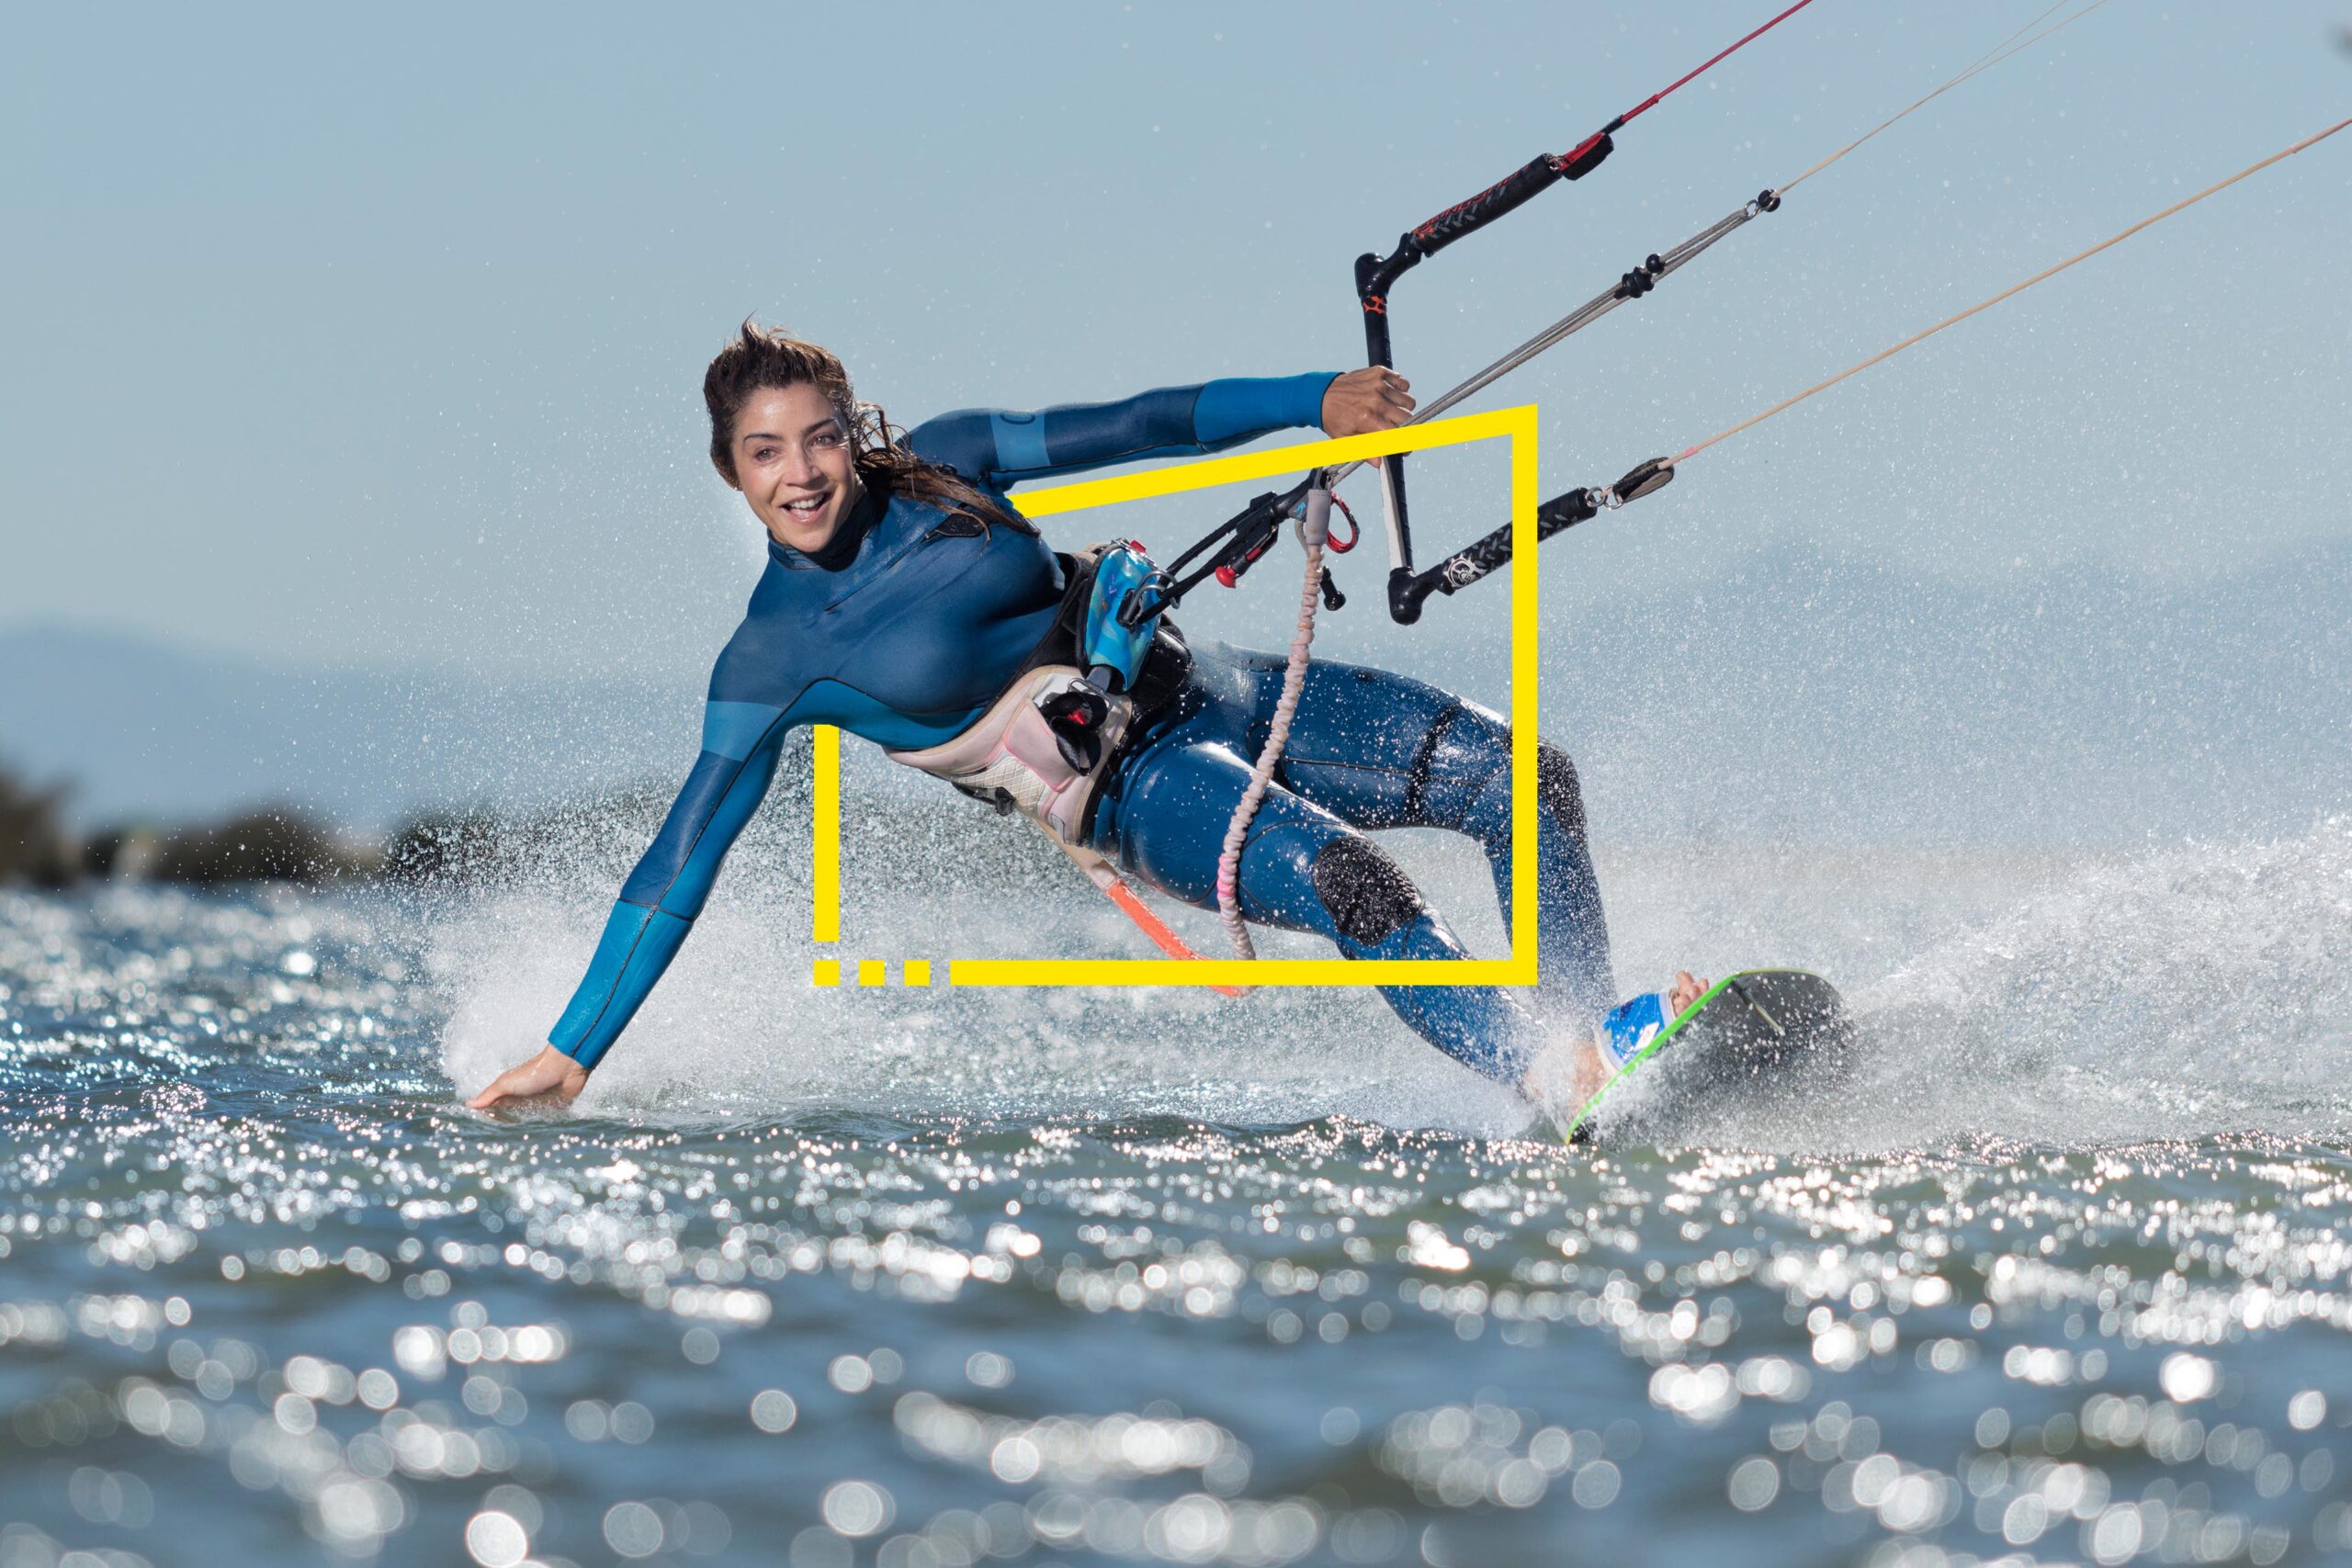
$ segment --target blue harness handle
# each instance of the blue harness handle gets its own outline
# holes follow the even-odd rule
[[[1094,684],[1114,694],[1134,689],[1165,608],[1167,581],[1139,543],[1129,541],[1106,546],[1096,559],[1087,610],[1080,636],[1080,662]]]

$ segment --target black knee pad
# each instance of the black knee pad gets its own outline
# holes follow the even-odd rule
[[[1578,778],[1573,763],[1566,752],[1548,741],[1539,741],[1537,762],[1537,789],[1539,800],[1562,829],[1581,840],[1585,833],[1585,819]]]
[[[1317,896],[1344,935],[1360,945],[1376,945],[1420,916],[1425,907],[1420,896],[1401,869],[1385,852],[1363,838],[1347,834],[1327,841],[1316,854],[1309,871]]]

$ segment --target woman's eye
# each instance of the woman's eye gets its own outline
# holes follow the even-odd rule
[[[820,434],[814,438],[814,444],[819,446],[828,448],[837,447],[843,444],[844,438],[839,432],[830,432]]]
[[[763,465],[775,461],[777,456],[776,448],[769,446],[757,449],[752,453],[752,460],[756,463]]]

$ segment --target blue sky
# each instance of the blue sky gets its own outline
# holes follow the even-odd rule
[[[726,634],[757,567],[753,524],[707,471],[697,387],[707,355],[747,311],[831,344],[901,423],[959,405],[1036,406],[1220,376],[1358,364],[1351,258],[1543,152],[1560,150],[1776,8],[1709,4],[613,9],[594,6],[19,10],[0,70],[0,290],[12,312],[0,391],[0,626],[56,618],[270,657],[536,671],[701,665]],[[1709,455],[1635,518],[1582,533],[1546,587],[1552,619],[1743,551],[1800,547],[1963,580],[2083,562],[2191,577],[2271,560],[2352,535],[2352,131]],[[1500,393],[1544,407],[1546,493],[1694,440],[2352,111],[2351,0],[2221,7],[2115,0],[2055,38],[1948,95]],[[1936,6],[1823,0],[1634,124],[1600,171],[1425,265],[1396,290],[1399,361],[1430,392],[1594,292],[1628,265],[1795,173],[1946,77],[2043,7],[2039,0]],[[1501,476],[1467,457],[1416,488],[1431,543],[1491,527]],[[1205,612],[1222,631],[1279,611],[1287,585]],[[1171,544],[1221,513],[1169,511],[1140,531]]]

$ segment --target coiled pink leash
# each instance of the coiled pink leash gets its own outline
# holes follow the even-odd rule
[[[1220,857],[1216,886],[1220,919],[1238,957],[1253,960],[1257,955],[1238,905],[1239,863],[1248,831],[1280,762],[1303,689],[1321,594],[1323,558],[1328,539],[1331,493],[1320,473],[1307,492],[1298,532],[1306,560],[1299,616],[1270,732],[1252,770],[1250,781],[1229,820]]]

